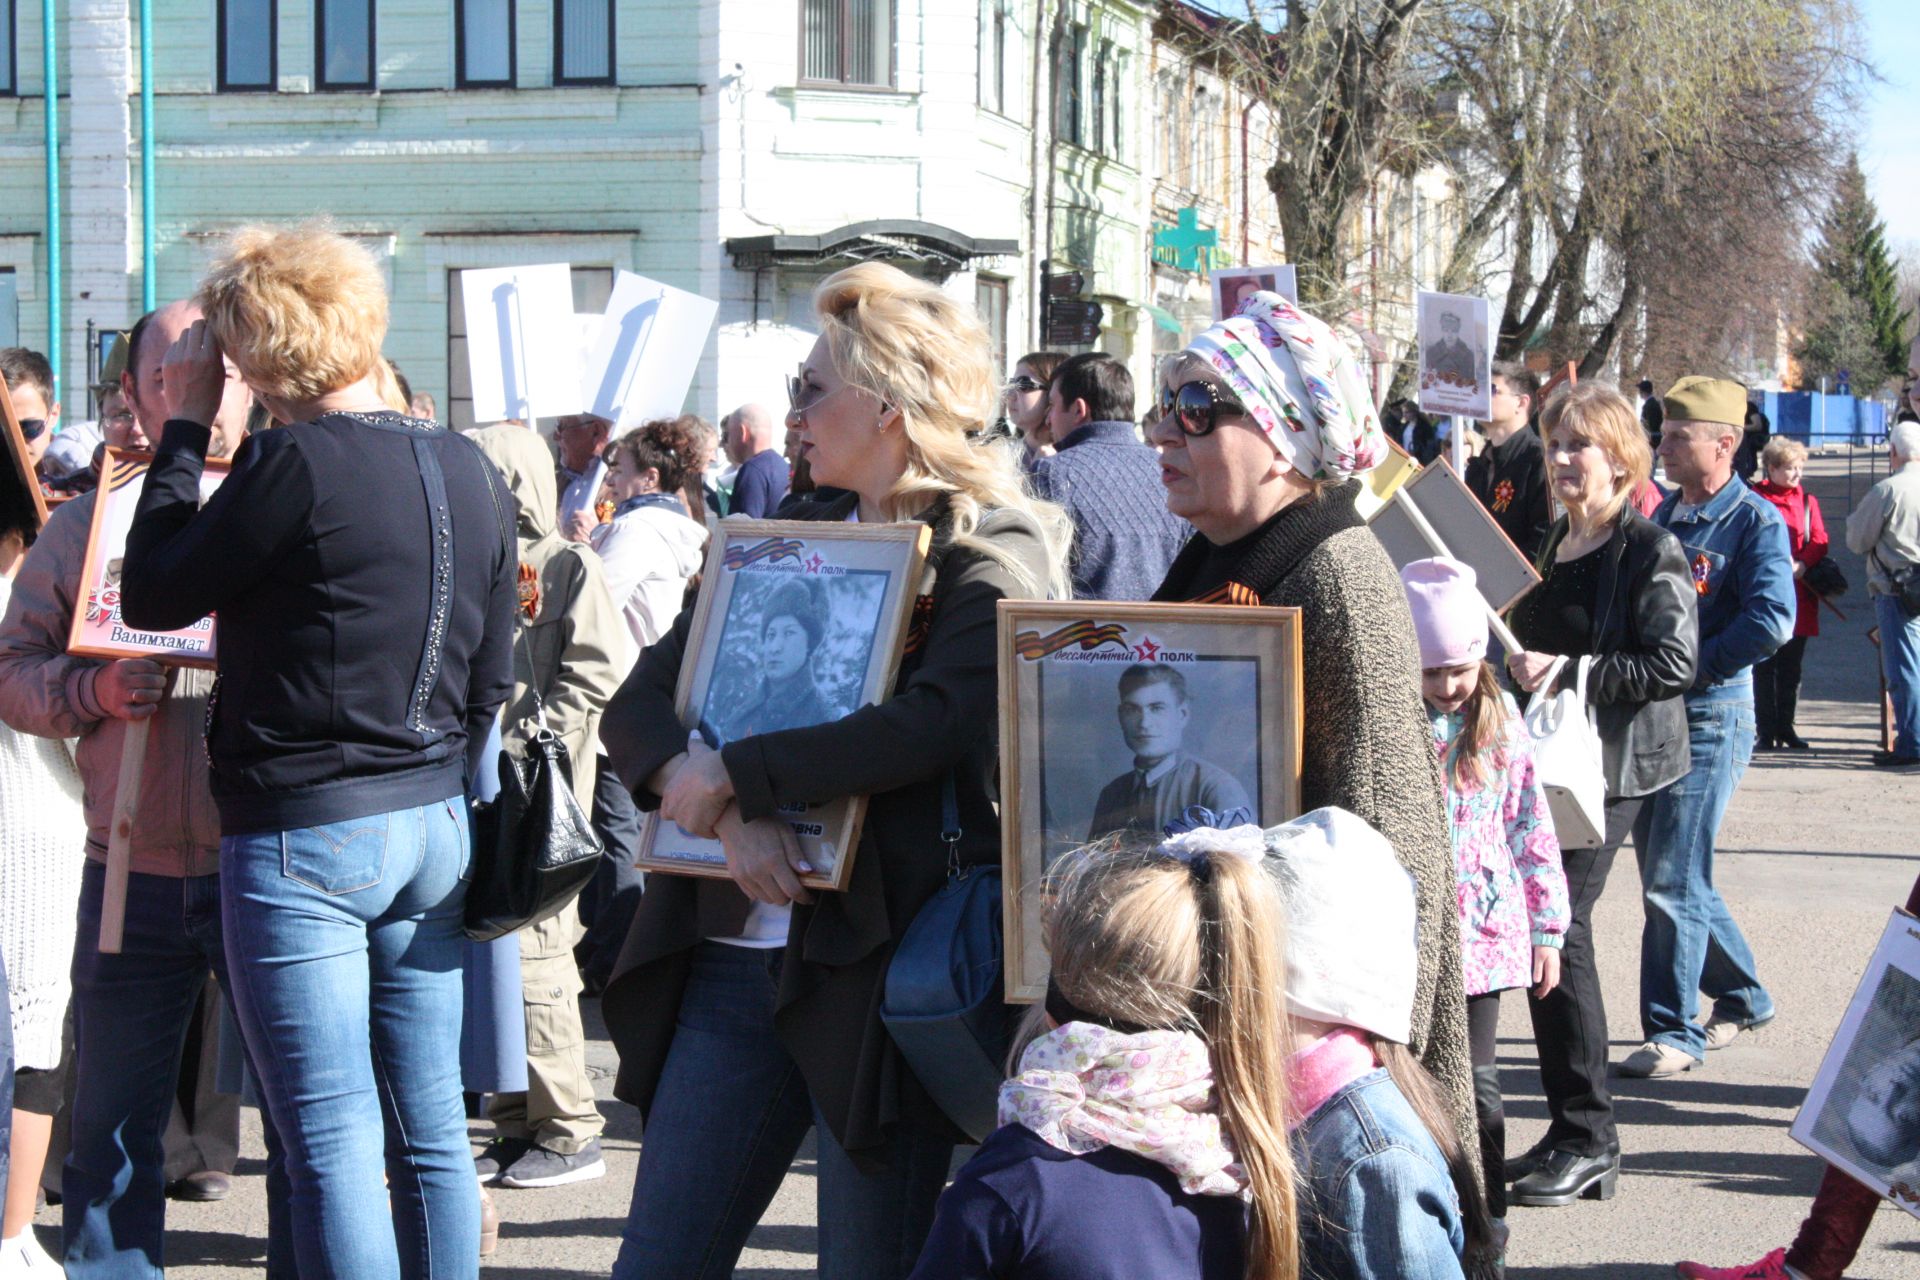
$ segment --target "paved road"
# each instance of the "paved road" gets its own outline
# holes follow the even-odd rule
[[[1524,1280],[1657,1280],[1682,1256],[1744,1262],[1791,1238],[1820,1176],[1820,1163],[1786,1136],[1789,1125],[1892,904],[1904,898],[1920,866],[1920,774],[1887,775],[1866,762],[1878,730],[1876,656],[1865,636],[1868,614],[1861,563],[1841,552],[1854,592],[1841,603],[1852,621],[1825,620],[1826,633],[1810,645],[1800,730],[1817,748],[1810,758],[1760,757],[1749,772],[1721,834],[1718,879],[1781,1010],[1776,1024],[1711,1057],[1704,1069],[1666,1082],[1619,1083],[1625,1171],[1616,1200],[1553,1210],[1513,1209],[1512,1276]],[[533,1192],[500,1191],[503,1241],[487,1275],[555,1279],[608,1274],[632,1182],[640,1130],[632,1108],[607,1100],[609,1177],[580,1186]],[[260,1271],[265,1212],[261,1178],[245,1175],[228,1203],[169,1207],[171,1275],[187,1280],[223,1280]],[[1595,918],[1616,1060],[1638,1043],[1637,968],[1640,911],[1632,863],[1623,856]],[[803,1152],[736,1274],[758,1280],[810,1275],[813,1264],[813,1174],[810,1152]],[[1511,998],[1503,1017],[1501,1054],[1509,1100],[1509,1142],[1520,1151],[1544,1129],[1545,1119],[1524,1008]],[[1884,1207],[1851,1276],[1877,1280],[1920,1279],[1920,1222]],[[1846,503],[1845,463],[1817,459],[1814,482],[1837,538]],[[606,1097],[614,1058],[596,1026],[590,1057]],[[256,1128],[249,1130],[241,1174],[258,1175],[260,1147]]]

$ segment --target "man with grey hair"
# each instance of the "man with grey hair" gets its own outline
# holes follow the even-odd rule
[[[728,514],[743,514],[756,519],[771,518],[785,495],[791,478],[786,460],[774,447],[774,419],[763,405],[748,403],[737,408],[722,420],[723,447],[729,460],[738,468],[728,509]]]
[[[1888,431],[1890,474],[1869,490],[1847,520],[1846,541],[1849,549],[1867,558],[1869,590],[1879,624],[1881,658],[1894,715],[1895,739],[1892,750],[1873,754],[1877,767],[1900,768],[1920,764],[1920,613],[1911,612],[1907,603],[1920,592],[1920,518],[1920,421],[1896,422]],[[1917,336],[1910,353],[1908,400],[1920,413],[1920,340]]]

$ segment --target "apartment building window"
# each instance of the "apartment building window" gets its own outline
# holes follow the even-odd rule
[[[1011,33],[1011,19],[1006,7],[1006,0],[989,0],[982,13],[981,34],[982,51],[979,104],[999,114],[1007,115],[1009,44]]]
[[[894,82],[893,49],[893,0],[801,0],[801,80],[867,87],[892,87]]]
[[[555,83],[565,85],[614,84],[614,23],[613,0],[555,0]]]
[[[515,82],[515,47],[516,27],[515,0],[455,0],[456,52],[456,86],[462,88],[511,87]]]
[[[316,0],[315,16],[316,36],[316,80],[320,90],[369,89],[374,88],[374,0]]]
[[[1210,197],[1216,194],[1217,174],[1217,135],[1219,123],[1220,98],[1201,87],[1193,94],[1189,188],[1198,195]]]
[[[4,22],[4,31],[0,33],[0,96],[11,96],[17,93],[16,64],[16,32],[15,9],[13,0],[0,0],[0,21]]]
[[[1091,148],[1097,152],[1105,152],[1107,144],[1107,109],[1109,78],[1109,65],[1112,54],[1110,43],[1103,42],[1093,64],[1090,100]]]
[[[217,0],[217,86],[220,91],[270,91],[275,87],[277,68],[277,0]]]
[[[1155,176],[1162,181],[1172,182],[1176,179],[1178,167],[1177,96],[1172,72],[1163,70],[1155,79],[1153,91],[1154,147]]]
[[[1107,89],[1111,119],[1107,152],[1114,160],[1124,160],[1126,156],[1123,104],[1123,92],[1129,81],[1128,76],[1129,64],[1124,55],[1114,53],[1112,60]]]
[[[1009,292],[1008,282],[1003,279],[982,275],[976,277],[976,307],[988,331],[996,377],[1002,377],[1011,372],[1008,357],[1007,343]]]
[[[1076,25],[1057,34],[1054,42],[1055,94],[1055,132],[1061,140],[1077,145],[1084,145],[1084,72],[1088,37],[1085,25]]]

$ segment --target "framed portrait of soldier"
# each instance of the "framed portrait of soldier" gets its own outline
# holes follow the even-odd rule
[[[924,524],[861,525],[808,522],[725,520],[711,541],[676,692],[676,707],[683,725],[716,750],[743,738],[829,723],[889,696],[907,639],[931,533]],[[801,879],[810,888],[841,890],[846,885],[866,810],[865,796],[790,801],[778,813],[793,829],[813,873]],[[654,812],[644,822],[637,865],[654,872],[726,876],[722,843],[689,832]]]
[[[1217,320],[1236,315],[1247,298],[1257,291],[1277,292],[1297,304],[1297,284],[1296,267],[1290,263],[1261,266],[1245,266],[1215,269],[1210,274],[1213,297],[1213,316]]]
[[[1894,910],[1790,1131],[1793,1138],[1856,1180],[1920,1218],[1920,920],[1902,910]]]
[[[1416,324],[1418,351],[1418,405],[1422,412],[1485,420],[1491,417],[1491,378],[1490,307],[1487,299],[1427,291],[1417,293]]]
[[[175,665],[206,668],[215,667],[217,628],[211,615],[179,631],[155,632],[128,627],[121,616],[121,574],[128,535],[154,454],[108,448],[102,457],[102,479],[95,492],[88,543],[68,642],[69,653],[108,659],[147,658]],[[207,459],[200,484],[202,506],[225,479],[230,465],[223,459]]]
[[[1085,846],[1112,841],[1159,841],[1171,830],[1285,822],[1299,812],[1301,737],[1301,637],[1298,610],[1212,605],[1002,601],[998,611],[1004,927],[1008,999],[1027,1003],[1044,996],[1047,964],[1042,924],[1046,877],[1057,860]]]

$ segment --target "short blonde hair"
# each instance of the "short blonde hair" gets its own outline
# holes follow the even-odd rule
[[[1807,447],[1797,441],[1781,436],[1772,437],[1761,452],[1761,462],[1764,469],[1804,464],[1809,455]]]
[[[1642,424],[1632,405],[1617,391],[1598,382],[1586,382],[1560,388],[1548,400],[1542,411],[1539,430],[1544,445],[1562,422],[1601,448],[1623,472],[1598,517],[1599,522],[1611,521],[1650,477],[1652,469],[1652,455]]]
[[[388,300],[383,274],[370,252],[321,221],[286,227],[251,225],[235,231],[201,284],[195,299],[221,348],[256,392],[283,401],[309,401],[365,378],[383,362],[381,351],[388,323]]]
[[[889,520],[915,520],[943,495],[948,497],[954,540],[996,560],[1036,595],[1066,596],[1065,558],[1072,536],[1066,517],[1058,506],[1038,500],[1028,491],[1011,453],[981,438],[996,413],[1002,385],[993,365],[987,329],[975,310],[934,286],[883,263],[864,263],[835,272],[816,288],[812,302],[836,370],[845,382],[864,389],[900,413],[908,448],[907,469],[883,504]],[[985,512],[1003,508],[1024,514],[1041,530],[1048,553],[1047,581],[1025,581],[1031,574],[975,533]]]

